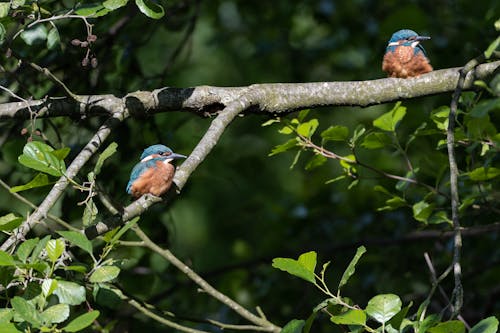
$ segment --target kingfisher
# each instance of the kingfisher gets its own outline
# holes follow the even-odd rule
[[[140,158],[140,162],[134,166],[130,176],[130,179],[127,185],[126,192],[137,198],[147,193],[152,194],[156,196],[160,196],[166,192],[171,187],[175,171],[175,167],[172,163],[175,159],[186,158],[184,155],[174,153],[171,149],[161,144],[157,144],[148,147],[143,152]]]
[[[414,30],[404,29],[394,33],[388,43],[382,65],[382,70],[386,72],[389,77],[404,78],[415,77],[433,70],[433,69],[429,62],[424,48],[419,42],[430,39],[430,37],[418,35]]]

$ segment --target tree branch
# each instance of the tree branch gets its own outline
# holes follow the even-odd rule
[[[250,90],[260,93],[260,98],[252,104],[252,112],[271,113],[285,113],[306,108],[325,106],[345,105],[366,107],[372,105],[454,91],[458,83],[461,68],[449,68],[428,73],[417,78],[407,79],[386,78],[376,80],[358,81],[302,83],[257,84],[246,87],[221,87],[203,86],[188,88],[163,88],[152,91],[140,91],[128,94],[124,98],[131,115],[140,116],[179,110],[193,112],[206,116],[221,110],[241,97],[243,92]],[[117,98],[111,95],[80,95],[78,100],[85,100],[84,104],[67,97],[29,101],[30,106],[38,118],[43,117],[69,116],[81,118],[113,113],[113,109],[106,106],[106,100]],[[24,101],[0,104],[0,119],[30,119],[30,113]],[[500,61],[479,65],[465,77],[463,89],[474,89],[474,80],[488,78],[500,65]],[[93,104],[99,100],[99,108]]]

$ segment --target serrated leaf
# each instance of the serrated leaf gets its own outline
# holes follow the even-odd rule
[[[309,282],[314,283],[315,281],[315,277],[314,273],[308,268],[302,264],[297,260],[289,258],[274,258],[272,265],[275,269],[276,268],[303,279]]]
[[[498,329],[499,322],[498,319],[493,316],[492,316],[482,320],[474,326],[473,326],[469,332],[470,333],[496,333]]]
[[[0,218],[0,231],[11,231],[21,225],[24,219],[23,217],[19,217],[13,214],[14,213],[10,213],[1,217]]]
[[[107,0],[102,3],[104,7],[110,10],[115,10],[124,6],[128,3],[128,0]]]
[[[303,328],[305,324],[305,321],[303,320],[293,319],[284,326],[280,332],[281,333],[301,333]]]
[[[145,15],[153,19],[158,19],[162,18],[165,14],[164,9],[161,5],[155,3],[149,0],[135,0],[135,2],[140,11]]]
[[[63,239],[59,238],[60,239],[52,239],[48,241],[46,247],[45,245],[45,249],[47,253],[48,258],[53,262],[57,261],[63,253],[65,250],[65,243]]]
[[[72,244],[77,246],[85,251],[91,255],[93,254],[92,249],[92,244],[90,240],[88,240],[86,236],[82,233],[75,231],[57,231],[57,233]]]
[[[54,182],[51,182],[46,174],[42,173],[38,173],[31,181],[23,185],[13,186],[10,190],[11,193],[14,193],[30,189],[35,188],[41,187],[49,185],[54,184]]]
[[[451,320],[453,321],[448,321],[440,323],[435,326],[428,329],[427,332],[430,333],[465,333],[465,326],[461,321],[457,320]]]
[[[14,266],[15,264],[15,262],[12,256],[6,252],[1,250],[0,251],[0,266]]]
[[[274,147],[271,152],[268,156],[273,156],[284,152],[297,146],[297,141],[295,138],[289,140],[285,143]]]
[[[96,318],[101,314],[98,310],[94,310],[79,316],[71,321],[68,325],[62,329],[66,332],[78,332],[91,325]]]
[[[37,141],[33,141],[26,144],[23,149],[23,154],[19,156],[18,160],[22,164],[30,168],[58,177],[62,176],[66,169],[64,161],[60,160],[57,156],[53,154],[54,149],[48,145],[42,142]]]
[[[57,304],[48,308],[41,313],[41,317],[46,326],[50,326],[51,324],[60,323],[66,320],[69,316],[70,310],[68,304]]]
[[[364,325],[366,322],[366,315],[364,311],[359,309],[348,309],[348,310],[337,315],[330,316],[330,320],[334,323],[340,325]]]
[[[21,262],[26,263],[28,257],[36,246],[39,241],[39,240],[38,236],[37,238],[29,239],[25,240],[24,242],[19,245],[16,251],[16,254],[18,258]]]
[[[401,300],[398,295],[390,294],[382,294],[374,297],[369,301],[365,310],[367,314],[378,322],[382,324],[388,321],[398,313],[401,309],[402,304]]]
[[[327,129],[322,132],[321,135],[323,142],[330,141],[343,141],[347,140],[349,133],[349,129],[345,126],[335,125],[337,126],[331,126]]]
[[[54,290],[54,294],[58,296],[59,302],[71,305],[78,305],[82,303],[86,300],[85,288],[82,286],[76,283],[62,280],[58,280],[58,284],[56,289]]]
[[[499,168],[491,167],[481,167],[473,170],[468,173],[469,178],[474,181],[483,181],[492,179],[498,177],[500,174],[500,170]]]
[[[404,117],[406,113],[406,107],[402,106],[399,101],[392,110],[382,115],[373,121],[374,126],[385,131],[394,132],[396,128],[399,123]]]
[[[340,290],[348,281],[350,277],[354,274],[356,265],[361,257],[366,251],[366,249],[364,246],[360,246],[359,248],[358,246],[356,253],[348,266],[344,272],[341,279],[339,283],[338,289]]]
[[[36,309],[34,305],[33,305],[23,298],[18,296],[16,296],[11,299],[11,303],[13,308],[17,315],[18,315],[24,320],[32,325],[37,328],[42,325],[42,321],[41,317],[39,313]]]
[[[101,266],[96,269],[92,274],[89,279],[90,282],[95,283],[101,283],[110,281],[114,279],[118,276],[120,272],[120,268],[116,266]]]

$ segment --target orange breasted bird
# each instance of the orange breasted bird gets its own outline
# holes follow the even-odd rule
[[[419,36],[415,31],[404,29],[394,33],[388,43],[382,65],[382,70],[386,72],[389,77],[404,78],[415,77],[433,70],[426,55],[425,49],[423,47],[419,42],[430,39],[430,37],[424,36]]]
[[[140,157],[141,161],[135,165],[131,173],[129,181],[127,185],[126,192],[137,198],[147,193],[157,196],[161,196],[171,187],[175,171],[175,167],[172,163],[175,159],[186,158],[184,155],[174,153],[170,148],[160,144],[156,144],[145,149]]]

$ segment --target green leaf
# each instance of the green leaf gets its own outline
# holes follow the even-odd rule
[[[56,48],[60,43],[60,36],[58,31],[57,28],[53,27],[49,32],[47,36],[47,48],[50,50]]]
[[[366,322],[366,315],[364,311],[359,309],[348,309],[347,311],[343,312],[338,315],[334,315],[330,317],[330,320],[334,323],[340,325],[364,325]]]
[[[303,328],[305,324],[305,321],[303,320],[293,319],[284,326],[280,332],[281,333],[301,333]]]
[[[2,323],[2,325],[0,325],[0,333],[22,333],[22,331],[19,331],[14,324],[9,322],[10,323]]]
[[[135,0],[135,2],[138,7],[143,14],[153,19],[158,19],[162,18],[165,14],[164,10],[162,6],[153,2],[149,0]]]
[[[49,181],[49,179],[47,175],[43,173],[38,173],[31,181],[23,185],[15,186],[10,189],[10,193],[14,193],[30,189],[35,188],[41,187],[53,184],[54,182]]]
[[[98,17],[103,16],[109,13],[111,11],[110,10],[106,8],[100,3],[91,3],[89,4],[84,4],[80,6],[76,9],[75,14],[87,17]]]
[[[5,39],[6,30],[3,24],[1,22],[0,25],[0,46],[2,45]]]
[[[69,147],[66,147],[62,148],[55,150],[51,152],[57,159],[62,161],[63,160],[68,156],[71,150]]]
[[[345,126],[335,125],[337,126],[331,126],[327,129],[322,132],[321,135],[323,142],[330,141],[343,141],[347,140],[349,133],[349,129]]]
[[[98,209],[93,200],[91,199],[85,203],[85,208],[83,213],[82,222],[83,226],[86,227],[91,226],[95,220],[98,214]]]
[[[126,5],[128,2],[128,0],[107,0],[102,3],[104,7],[110,10],[110,11],[115,10]]]
[[[120,268],[116,266],[101,266],[103,267],[98,267],[92,274],[89,279],[90,282],[95,283],[99,283],[106,282],[110,281],[114,279],[118,276],[120,272]]]
[[[45,298],[46,298],[53,294],[53,293],[57,287],[58,284],[56,279],[45,279],[42,284],[41,286],[42,292]]]
[[[497,50],[500,45],[500,37],[497,37],[488,47],[484,54],[486,58],[487,59],[491,58],[492,54]]]
[[[42,325],[42,319],[39,313],[36,309],[35,306],[30,303],[23,298],[18,296],[14,296],[11,301],[12,306],[16,313],[24,320],[32,325],[37,328]]]
[[[315,154],[307,164],[305,167],[306,170],[311,170],[322,165],[328,160],[325,156],[317,154]]]
[[[75,231],[57,231],[57,233],[72,244],[75,245],[79,247],[91,255],[93,254],[92,244],[90,240],[88,240],[86,236],[82,233]]]
[[[310,251],[300,255],[298,259],[298,263],[305,267],[308,270],[314,273],[317,261],[317,253],[314,251]]]
[[[112,244],[116,243],[122,236],[140,220],[140,217],[135,217],[135,218],[130,221],[129,221],[122,227],[117,231],[109,241]]]
[[[35,27],[27,30],[25,30],[21,33],[21,37],[27,45],[31,45],[38,44],[47,40],[47,28],[42,24],[37,24]]]
[[[293,132],[293,128],[287,125],[286,125],[283,127],[279,130],[278,129],[278,133],[286,135],[292,134]]]
[[[434,204],[430,204],[422,200],[422,201],[415,203],[412,207],[413,212],[413,216],[417,221],[425,223],[428,223],[428,220],[432,213],[434,209]]]
[[[488,115],[489,112],[497,110],[500,108],[500,99],[496,98],[498,99],[490,99],[481,101],[476,104],[468,114],[470,116],[476,118],[481,118],[487,115]]]
[[[413,304],[413,302],[410,302],[407,306],[401,309],[389,322],[390,325],[391,323],[391,326],[401,331],[402,331],[403,327],[402,326],[403,321],[406,317],[407,314],[409,310]]]
[[[297,128],[297,133],[302,136],[306,138],[311,138],[312,136],[315,132],[319,124],[319,123],[317,119],[311,119],[310,121],[303,123],[300,124]]]
[[[315,267],[316,263],[315,261],[316,255],[313,251],[300,255],[299,260],[295,260],[290,258],[274,258],[272,265],[273,267],[287,272],[292,275],[296,276],[314,284],[315,280],[314,270],[310,269]]]
[[[24,147],[22,156],[21,154],[18,159],[20,163],[30,168],[58,177],[62,176],[66,169],[64,161],[60,160],[57,156],[53,154],[54,149],[48,145],[42,142],[37,141],[33,141],[27,143]]]
[[[499,168],[491,167],[481,167],[473,170],[468,173],[469,178],[474,181],[484,181],[492,179],[498,177],[500,174],[500,170]]]
[[[372,132],[365,136],[361,144],[361,147],[368,149],[376,149],[383,148],[387,146],[392,143],[392,139],[386,133],[380,132]]]
[[[60,323],[66,320],[69,316],[70,312],[69,305],[67,304],[57,304],[48,308],[41,313],[41,317],[44,323],[48,326],[55,323]]]
[[[47,243],[50,239],[50,235],[48,235],[39,241],[32,253],[30,258],[31,262],[35,262],[38,258],[40,254],[45,247]]]
[[[359,246],[361,247],[358,247],[355,255],[346,269],[343,274],[338,287],[339,290],[347,283],[350,277],[354,274],[356,265],[361,257],[366,251],[366,248],[363,246]]]
[[[271,152],[268,156],[273,156],[286,151],[297,146],[297,139],[294,138],[289,140],[285,143],[280,145],[278,145],[274,148],[273,148]]]
[[[436,314],[433,314],[428,316],[416,327],[418,327],[417,332],[420,333],[426,333],[429,328],[434,326],[438,324],[441,320],[441,316]]]
[[[22,223],[24,219],[23,217],[19,217],[13,214],[14,213],[10,213],[1,217],[0,218],[0,231],[11,231],[16,228]]]
[[[401,106],[401,102],[397,102],[392,110],[382,115],[373,121],[374,126],[385,131],[394,132],[398,124],[404,117],[406,113],[406,107]]]
[[[260,126],[264,127],[269,126],[275,123],[279,123],[282,121],[278,118],[274,118],[270,119],[265,122]]]
[[[0,4],[0,18],[2,18],[8,16],[9,11],[10,7],[10,3],[8,2],[3,2],[1,3]],[[0,39],[1,41],[1,37]]]
[[[352,137],[350,140],[350,144],[354,147],[357,142],[362,136],[366,131],[366,130],[363,125],[358,125],[355,129]]]
[[[389,211],[394,210],[407,205],[407,204],[406,200],[398,196],[393,196],[392,198],[388,199],[385,202],[386,204],[387,205],[376,209],[378,210],[376,211]]]
[[[47,253],[48,258],[53,262],[57,261],[63,253],[65,250],[65,243],[63,239],[59,238],[60,239],[53,239],[48,241],[46,247],[45,245],[45,249]]]
[[[402,303],[400,298],[396,295],[392,294],[382,294],[374,297],[368,302],[366,309],[367,314],[378,322],[383,324],[390,320],[394,316],[401,310]]]
[[[474,326],[473,326],[469,332],[470,333],[496,333],[498,329],[499,322],[498,319],[493,316],[492,316],[482,320]]]
[[[302,330],[302,333],[309,333],[312,325],[318,313],[317,312],[313,312],[307,319]]]
[[[433,110],[431,114],[431,118],[439,130],[446,131],[448,126],[448,120],[449,116],[450,108],[449,106],[442,106],[438,108]]]
[[[5,323],[9,322],[13,317],[13,309],[9,308],[2,308],[4,309],[0,309],[0,324],[1,322],[3,327],[4,323]]]
[[[39,240],[38,236],[37,238],[28,239],[19,245],[16,251],[16,254],[18,258],[21,262],[26,263],[28,257],[36,246],[39,241]]]
[[[6,252],[1,250],[0,251],[0,266],[15,266],[15,262],[12,256]]]
[[[440,323],[435,326],[428,329],[427,332],[430,333],[465,333],[465,326],[461,321],[457,320],[451,320],[453,321],[448,321]]]
[[[78,305],[82,303],[86,300],[85,288],[82,286],[76,283],[62,280],[58,280],[57,288],[54,290],[54,294],[57,295],[60,303],[65,303],[71,305]]]
[[[310,112],[312,110],[308,109],[305,109],[300,111],[297,117],[298,122],[302,122],[307,116]]]
[[[94,168],[94,172],[97,176],[100,172],[103,164],[106,159],[110,157],[114,154],[116,153],[118,145],[116,142],[112,142],[112,143],[108,145],[104,151],[100,154],[98,159]]]
[[[62,329],[66,332],[78,332],[91,325],[95,319],[99,316],[100,312],[97,310],[93,310],[78,317],[73,320],[66,326]]]

